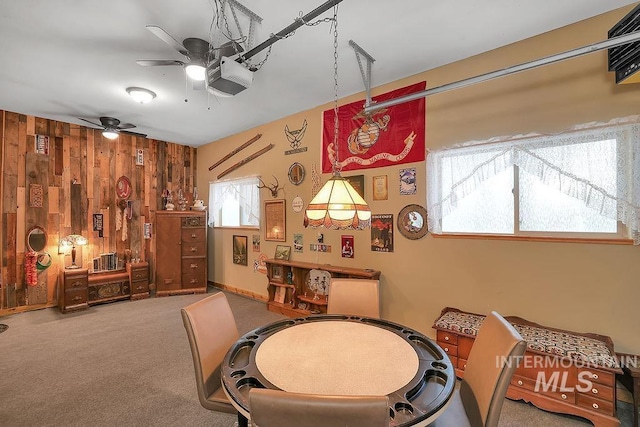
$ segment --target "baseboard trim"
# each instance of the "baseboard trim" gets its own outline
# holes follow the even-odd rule
[[[258,294],[242,289],[225,285],[217,282],[208,281],[208,285],[213,287],[233,293],[239,295],[253,299],[259,301],[266,303],[268,301],[268,297],[263,295]]]

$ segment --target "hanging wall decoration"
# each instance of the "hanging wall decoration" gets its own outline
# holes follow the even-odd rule
[[[261,243],[260,240],[260,235],[258,234],[253,234],[252,237],[252,248],[253,252],[260,252]]]
[[[416,168],[409,168],[405,169],[400,169],[399,173],[400,189],[400,195],[414,195],[417,193],[416,176]]]
[[[400,104],[368,114],[363,113],[364,100],[357,101],[338,108],[339,131],[339,140],[347,142],[339,146],[339,154],[334,146],[334,109],[326,110],[323,115],[322,160],[322,173],[332,172],[337,159],[340,159],[337,166],[343,171],[382,167],[424,161],[425,157],[425,98],[419,99]],[[413,85],[398,89],[373,98],[375,103],[407,95],[424,90],[427,82],[420,82]]]
[[[303,182],[305,175],[305,170],[302,164],[295,162],[290,167],[288,172],[288,176],[291,183],[295,185],[299,185]]]
[[[393,252],[393,214],[373,214],[371,220],[371,250],[379,252]]]
[[[293,235],[293,246],[294,252],[298,253],[302,253],[303,251],[303,235],[297,233]]]
[[[292,203],[292,208],[294,212],[298,213],[302,211],[304,206],[304,204],[303,199],[299,196],[297,196],[293,198]]]
[[[354,236],[352,235],[342,235],[341,237],[342,245],[342,249],[341,251],[342,257],[347,258],[354,258]]]
[[[402,235],[408,239],[415,240],[422,238],[428,233],[427,220],[427,212],[425,208],[416,204],[411,204],[406,206],[399,212],[397,222],[397,228]]]
[[[32,208],[43,208],[43,186],[40,184],[29,184],[29,206]]]
[[[388,190],[387,175],[383,175],[379,176],[373,176],[373,200],[388,200]]]
[[[93,231],[97,231],[98,233],[98,237],[103,237],[103,214],[99,213],[94,213],[93,216]]]
[[[306,119],[305,119],[300,129],[290,130],[288,126],[289,125],[285,125],[284,133],[292,149],[284,151],[286,155],[294,154],[307,151],[307,147],[300,147],[301,142],[305,134],[307,127],[307,123]]]

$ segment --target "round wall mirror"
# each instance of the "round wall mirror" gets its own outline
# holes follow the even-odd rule
[[[40,252],[44,250],[47,244],[47,236],[46,232],[42,227],[38,226],[33,226],[29,231],[27,235],[27,248],[31,251]]]

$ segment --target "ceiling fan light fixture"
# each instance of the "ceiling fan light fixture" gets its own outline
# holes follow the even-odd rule
[[[193,62],[188,65],[185,68],[187,76],[193,80],[198,81],[204,81],[206,77],[206,69],[204,65],[197,62]]]
[[[145,104],[151,102],[157,95],[152,91],[144,88],[138,87],[130,87],[126,89],[126,90],[129,95],[138,103]]]
[[[103,136],[108,139],[112,140],[118,138],[118,134],[116,131],[109,129],[105,129],[102,133]]]

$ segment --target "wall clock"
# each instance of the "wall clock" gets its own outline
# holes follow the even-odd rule
[[[428,233],[427,220],[427,213],[426,209],[419,205],[415,204],[411,204],[404,207],[399,213],[397,219],[397,228],[402,235],[408,239],[415,240],[422,238]]]

